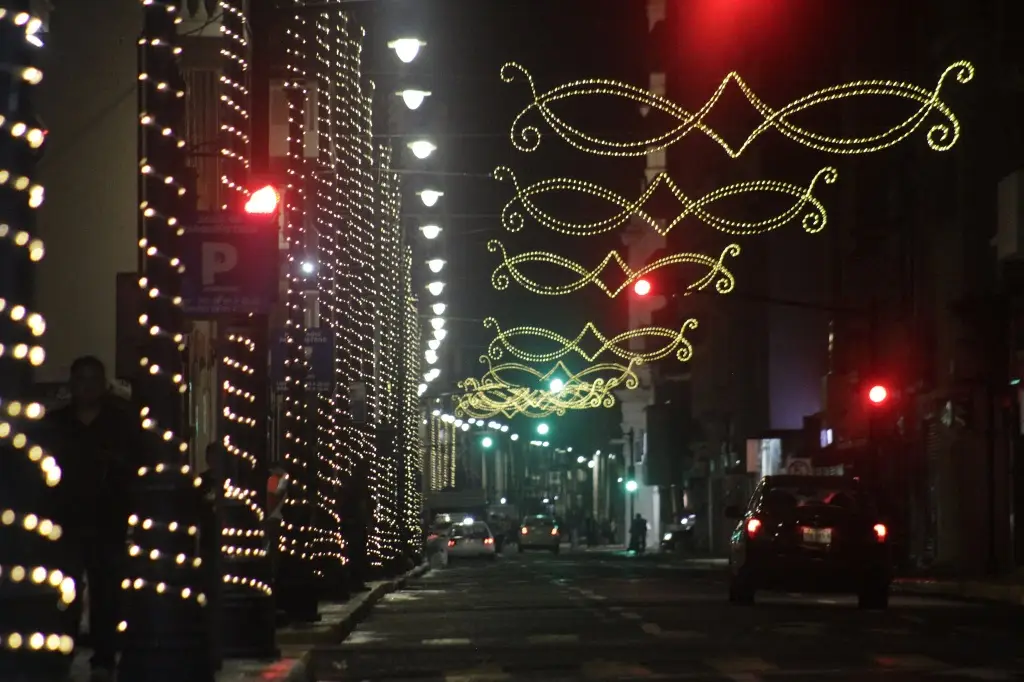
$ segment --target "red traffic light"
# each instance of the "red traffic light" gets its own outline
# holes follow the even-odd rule
[[[650,282],[645,279],[640,279],[635,282],[633,287],[634,293],[638,296],[647,296],[651,291],[652,287]]]
[[[271,215],[277,212],[281,199],[280,194],[274,186],[270,185],[265,185],[251,194],[246,203],[244,209],[247,214],[256,215]]]
[[[882,403],[888,398],[888,391],[883,385],[873,385],[868,392],[868,398],[870,402],[877,405]]]

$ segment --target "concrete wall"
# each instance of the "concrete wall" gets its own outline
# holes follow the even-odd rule
[[[47,256],[40,269],[38,303],[48,322],[48,361],[37,378],[44,381],[65,379],[72,359],[83,354],[96,354],[113,370],[115,357],[115,277],[118,272],[136,270],[136,115],[136,41],[142,23],[138,0],[106,0],[100,13],[93,2],[70,1],[58,2],[51,16],[44,66],[45,78],[40,89],[39,112],[49,131],[45,156],[40,168],[40,175],[48,197],[40,214],[39,230],[47,245]]]

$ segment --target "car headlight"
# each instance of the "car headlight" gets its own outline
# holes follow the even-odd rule
[[[663,541],[670,541],[674,535],[670,532],[666,532],[663,537]]]

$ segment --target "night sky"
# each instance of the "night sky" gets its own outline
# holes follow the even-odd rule
[[[813,90],[853,78],[898,78],[932,87],[938,72],[926,61],[930,55],[915,42],[942,18],[918,2],[895,3],[870,0],[854,3],[817,0],[691,0],[679,26],[672,26],[660,53],[648,37],[643,0],[406,0],[370,3],[356,14],[369,28],[372,42],[403,34],[423,37],[430,45],[403,78],[434,93],[409,125],[437,139],[439,150],[431,168],[450,175],[428,180],[445,191],[439,218],[445,228],[449,314],[448,360],[439,386],[451,391],[453,381],[483,372],[476,360],[493,336],[482,324],[483,317],[495,316],[504,328],[525,324],[544,326],[571,337],[590,319],[611,336],[626,329],[625,306],[592,287],[568,296],[548,297],[526,292],[514,282],[505,291],[494,291],[490,279],[499,257],[485,248],[489,239],[500,239],[511,254],[534,249],[552,250],[591,266],[620,244],[615,233],[597,237],[561,237],[533,223],[514,235],[501,228],[500,211],[512,195],[510,185],[486,177],[497,165],[511,166],[523,184],[558,176],[586,179],[632,197],[641,191],[643,159],[617,159],[583,154],[550,135],[534,153],[518,152],[509,141],[512,118],[532,100],[526,81],[503,84],[498,71],[509,60],[525,66],[540,92],[575,79],[603,76],[646,87],[650,65],[661,56],[692,97],[678,103],[692,110],[701,105],[729,70],[738,70],[770,103],[779,106]],[[768,175],[803,183],[828,161],[790,145],[766,142],[763,153],[745,162],[732,161],[702,140],[689,157],[669,159],[674,174],[695,196],[724,184]],[[619,137],[643,134],[646,124],[635,107],[591,97],[583,106],[565,105],[558,112],[583,129],[614,132]],[[827,235],[786,261],[786,240],[806,238],[796,227],[789,235],[771,235],[745,249],[769,254],[773,269],[789,272],[826,255]],[[595,423],[617,431],[618,414],[602,410],[571,416],[577,427],[559,430],[577,441],[590,435],[598,443],[608,436]],[[839,158],[848,174],[859,168],[877,179],[886,166],[921,153],[916,142],[905,152],[869,160]],[[607,208],[569,196],[544,204],[566,218],[593,219]],[[751,125],[734,99],[713,123],[744,137]],[[818,280],[795,284],[797,298],[819,299],[826,292],[824,268],[816,268]],[[887,113],[874,104],[872,110],[848,109],[844,115],[868,122]],[[763,292],[767,283],[744,275],[740,268],[738,291]],[[534,270],[539,280],[551,282],[562,272],[553,267]],[[426,180],[404,175],[408,192]],[[692,232],[673,236],[685,248]],[[548,131],[538,114],[529,121]],[[754,272],[755,257],[746,266]]]

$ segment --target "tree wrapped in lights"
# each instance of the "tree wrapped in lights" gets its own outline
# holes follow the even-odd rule
[[[456,457],[458,428],[454,426],[455,417],[434,410],[429,421],[429,463],[430,469],[429,482],[429,490],[438,491],[455,486]]]
[[[125,581],[125,637],[120,676],[127,680],[211,679],[207,656],[204,610],[206,596],[200,588],[202,578],[196,543],[200,511],[194,485],[198,482],[188,464],[184,405],[187,388],[183,373],[184,329],[180,291],[183,268],[179,255],[180,217],[184,209],[185,140],[178,133],[184,119],[184,84],[180,68],[176,26],[180,21],[177,4],[169,0],[143,0],[143,29],[139,44],[139,245],[141,253],[139,285],[145,295],[138,320],[145,331],[140,349],[140,367],[132,390],[140,405],[142,437],[134,511],[129,520],[131,535]]]
[[[306,284],[301,266],[308,255],[306,224],[308,170],[305,154],[304,114],[309,91],[307,21],[301,14],[295,14],[287,30],[287,79],[284,84],[289,112],[287,187],[284,210],[286,236],[288,247],[286,263],[285,382],[283,430],[284,463],[289,480],[289,493],[285,502],[279,547],[282,557],[279,578],[279,590],[284,593],[280,603],[293,619],[311,621],[316,619],[319,587],[313,549],[316,539],[314,512],[317,502],[317,475],[311,456],[310,411],[305,384],[309,369],[305,354],[306,310]]]
[[[375,261],[378,292],[375,314],[375,377],[377,384],[377,464],[373,473],[378,487],[370,490],[374,497],[374,539],[371,545],[379,548],[378,564],[383,566],[398,559],[402,552],[403,495],[404,491],[400,461],[403,455],[400,444],[403,387],[400,381],[401,356],[405,317],[404,255],[400,216],[400,187],[398,175],[391,170],[392,152],[389,146],[381,146],[378,150],[376,167],[377,175],[376,191],[377,257]]]
[[[737,236],[746,236],[768,232],[799,219],[805,232],[814,233],[823,230],[827,221],[827,210],[814,193],[818,183],[833,184],[838,176],[836,169],[829,167],[821,169],[806,187],[776,180],[757,180],[738,183],[719,188],[697,199],[688,198],[667,173],[658,173],[636,200],[629,199],[595,183],[568,178],[550,178],[522,188],[513,172],[504,166],[493,171],[496,179],[511,182],[515,188],[515,195],[502,210],[502,224],[510,232],[520,231],[525,223],[523,211],[537,222],[551,230],[574,236],[596,235],[626,226],[632,220],[639,219],[660,235],[665,236],[685,219],[692,216],[718,231]],[[533,198],[547,194],[572,192],[598,198],[616,207],[617,211],[609,217],[586,223],[576,223],[559,218],[536,204]],[[710,210],[713,205],[730,197],[775,194],[789,197],[795,201],[787,210],[754,222],[740,221],[716,215]],[[648,212],[645,207],[657,191],[664,186],[683,206],[671,220],[665,221]]]
[[[267,408],[263,383],[264,375],[259,369],[261,344],[249,336],[251,328],[241,327],[237,330],[228,330],[220,345],[219,377],[221,386],[220,427],[222,451],[226,458],[222,473],[224,521],[221,531],[221,557],[224,586],[224,651],[229,656],[271,656],[276,650],[274,635],[275,615],[265,533],[265,512],[262,490],[267,468],[256,456],[265,446]]]
[[[423,464],[420,422],[421,418],[418,387],[420,382],[421,366],[421,327],[418,312],[418,301],[412,293],[412,249],[406,247],[401,279],[404,283],[404,296],[399,383],[401,394],[401,434],[400,438],[401,478],[405,548],[413,556],[419,555],[422,549],[421,521]]]
[[[220,30],[222,37],[219,109],[220,131],[222,141],[219,174],[222,187],[221,208],[225,210],[241,210],[248,192],[250,157],[250,94],[249,73],[250,45],[248,37],[250,30],[242,0],[219,0],[220,13]]]
[[[55,675],[64,665],[74,646],[61,613],[75,598],[75,582],[47,563],[63,530],[43,513],[61,473],[54,460],[33,437],[34,423],[43,416],[43,407],[28,398],[33,368],[45,360],[41,340],[45,327],[44,318],[32,309],[36,265],[44,256],[44,245],[34,234],[35,210],[43,203],[43,188],[34,181],[34,173],[45,133],[34,124],[33,89],[42,79],[42,72],[33,65],[32,56],[39,51],[28,41],[41,27],[41,21],[27,12],[29,3],[1,0],[0,5],[0,679],[46,679]]]
[[[687,111],[670,100],[642,88],[608,79],[579,80],[564,84],[542,93],[538,92],[528,71],[517,63],[507,63],[502,67],[501,78],[508,83],[524,77],[534,99],[514,119],[511,130],[511,141],[519,151],[532,152],[539,148],[542,136],[538,128],[525,122],[531,112],[538,112],[554,133],[576,149],[598,155],[626,157],[637,157],[668,148],[696,131],[712,139],[732,158],[738,158],[764,133],[774,130],[801,145],[820,151],[837,154],[856,154],[876,152],[893,146],[910,136],[935,115],[940,121],[931,125],[926,135],[927,144],[935,151],[947,151],[957,143],[961,124],[951,109],[941,98],[943,87],[950,79],[964,85],[973,79],[975,70],[970,62],[958,61],[945,68],[933,89],[893,80],[860,80],[833,86],[808,94],[777,110],[763,101],[736,72],[729,73],[704,105],[694,112]],[[664,114],[675,123],[663,132],[643,140],[623,140],[605,139],[570,125],[552,110],[551,103],[579,97],[614,97]],[[800,113],[831,102],[864,97],[884,97],[908,100],[919,107],[904,120],[885,130],[869,135],[846,138],[828,135],[800,127],[793,120]],[[729,86],[737,87],[763,120],[738,147],[731,146],[706,120]]]

